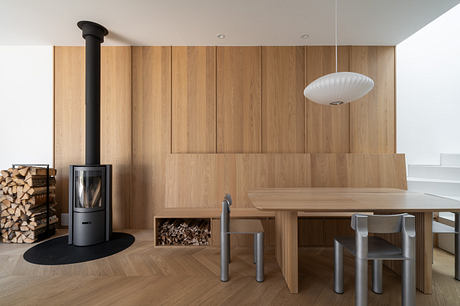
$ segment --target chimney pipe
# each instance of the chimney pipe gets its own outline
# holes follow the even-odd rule
[[[88,21],[81,21],[76,24],[82,31],[82,36],[85,40],[86,44],[85,52],[86,58],[86,70],[85,83],[86,89],[85,106],[86,112],[85,159],[86,165],[100,165],[100,75],[101,59],[100,46],[104,40],[104,36],[108,34],[108,30],[104,27],[96,23]]]

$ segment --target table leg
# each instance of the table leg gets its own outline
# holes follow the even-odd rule
[[[432,270],[433,254],[432,250],[433,246],[432,221],[432,212],[426,212],[422,213],[415,213],[416,219],[416,267],[417,289],[426,294],[432,294]]]
[[[297,212],[287,211],[276,212],[275,220],[276,238],[276,258],[286,282],[290,293],[298,293],[298,227]]]
[[[456,211],[455,216],[455,232],[456,230],[455,239],[455,250],[454,248],[455,254],[455,279],[460,281],[460,213]]]

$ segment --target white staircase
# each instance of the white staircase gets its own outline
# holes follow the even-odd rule
[[[433,194],[450,198],[460,201],[460,154],[441,154],[440,165],[408,165],[408,175],[407,179],[409,191],[413,191]],[[439,247],[453,253],[454,245],[453,235],[441,235],[439,237]],[[439,214],[442,219],[441,222],[453,226],[454,224],[454,214],[447,212],[443,212]]]

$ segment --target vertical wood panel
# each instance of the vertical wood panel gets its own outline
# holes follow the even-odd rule
[[[305,47],[262,47],[262,152],[272,152],[279,153],[283,152],[296,153],[301,153],[305,152],[305,99],[303,95],[303,90],[305,86]]]
[[[54,108],[54,131],[55,135],[54,144],[54,152],[55,166],[58,172],[56,177],[57,181],[56,195],[58,206],[57,214],[68,212],[68,193],[69,165],[74,164],[84,164],[85,118],[85,109],[84,105],[85,97],[84,47],[55,47],[54,54],[54,91],[55,95]]]
[[[307,147],[307,152],[318,152],[329,153],[334,152],[345,153],[349,152],[350,135],[349,122],[349,104],[334,106],[325,106],[307,100],[306,104],[307,106],[306,114],[307,120],[307,135],[306,139]],[[306,84],[310,83],[316,79],[324,75],[335,72],[335,48],[331,46],[309,46],[306,50]],[[349,71],[349,65],[350,47],[338,47],[338,71]]]
[[[315,153],[311,155],[312,164],[311,166],[312,186],[317,187],[385,187],[392,188],[407,189],[405,156],[402,154],[346,154],[324,153]]]
[[[374,80],[375,86],[371,92],[359,100],[350,105],[350,148],[351,152],[384,153],[395,153],[395,137],[395,47],[357,47],[353,46],[351,49],[351,55],[350,70],[356,72],[364,74],[370,77]]]
[[[172,47],[172,152],[187,153],[216,153],[216,47]]]
[[[101,47],[101,164],[112,164],[113,168],[112,185],[112,193],[113,229],[121,229],[129,227],[129,223],[131,182],[131,88],[131,47]]]
[[[261,152],[261,51],[260,47],[217,47],[217,152],[252,153],[257,152]]]
[[[132,101],[133,105],[132,126],[132,137],[133,145],[132,150],[133,168],[132,185],[131,226],[135,228],[153,228],[153,214],[164,206],[165,163],[166,157],[171,149],[171,47],[133,47],[132,52]]]

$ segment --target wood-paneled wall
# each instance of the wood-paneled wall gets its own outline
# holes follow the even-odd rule
[[[185,184],[195,176],[202,177],[213,171],[224,171],[228,175],[216,179],[223,181],[239,174],[239,180],[231,189],[240,192],[255,181],[271,184],[276,180],[287,186],[306,179],[300,174],[290,172],[299,170],[297,161],[285,153],[328,153],[332,154],[309,155],[311,168],[317,175],[308,178],[312,186],[331,185],[337,186],[360,185],[359,176],[350,176],[346,170],[350,166],[363,165],[358,171],[386,171],[388,166],[386,157],[382,157],[377,164],[368,165],[365,157],[358,160],[343,153],[395,153],[394,47],[339,47],[339,71],[355,71],[367,74],[375,80],[375,87],[370,94],[353,104],[334,107],[316,105],[302,97],[305,85],[321,75],[335,71],[334,48],[315,46],[311,47],[102,47],[102,160],[114,166],[114,227],[151,228],[154,213],[168,206],[180,207],[182,203],[165,202],[165,190],[172,184]],[[82,47],[55,47],[55,166],[59,169],[57,194],[61,210],[67,212],[68,165],[84,163],[84,51]],[[202,153],[203,171],[173,182],[165,177],[167,157],[172,153]],[[204,186],[192,191],[192,195],[175,195],[184,198],[189,196],[212,197]],[[279,153],[277,158],[252,156],[248,153]],[[371,185],[386,184],[386,175],[371,182],[363,182]],[[247,153],[244,158],[237,159],[230,153]],[[267,163],[272,163],[276,169],[267,169]],[[217,157],[209,153],[226,153]]]
[[[171,47],[132,47],[132,71],[133,77],[132,110],[133,115],[132,124],[132,187],[130,228],[152,228],[155,211],[162,208],[164,201],[165,167],[166,156],[171,152]]]
[[[381,187],[406,189],[406,178],[405,156],[401,154],[317,153],[262,153],[260,154],[172,154],[168,156],[166,170],[166,187],[165,204],[166,208],[219,208],[225,193],[231,193],[233,198],[232,209],[248,208],[253,207],[248,197],[248,191],[255,188],[266,187]]]
[[[262,152],[274,152],[301,153],[305,152],[305,99],[303,94],[303,90],[293,90],[299,88],[305,87],[305,47],[264,47],[262,50],[262,128],[261,132],[262,140]]]
[[[396,151],[395,106],[395,47],[373,47],[352,47],[350,66],[350,71],[364,74],[370,77],[374,80],[375,86],[371,92],[359,100],[350,105],[350,151],[354,152],[391,153]]]
[[[217,153],[254,153],[261,152],[261,47],[217,47]]]
[[[350,152],[350,121],[349,104],[334,106],[323,106],[308,100],[306,104],[307,108],[306,114],[307,122],[306,144],[307,152],[338,153],[343,153]],[[335,72],[335,48],[330,46],[313,46],[306,49],[306,82],[307,84],[324,75]],[[350,63],[349,59],[351,51],[349,47],[338,47],[338,71],[349,71]]]
[[[173,47],[172,53],[172,153],[199,153],[216,152],[216,47]]]

